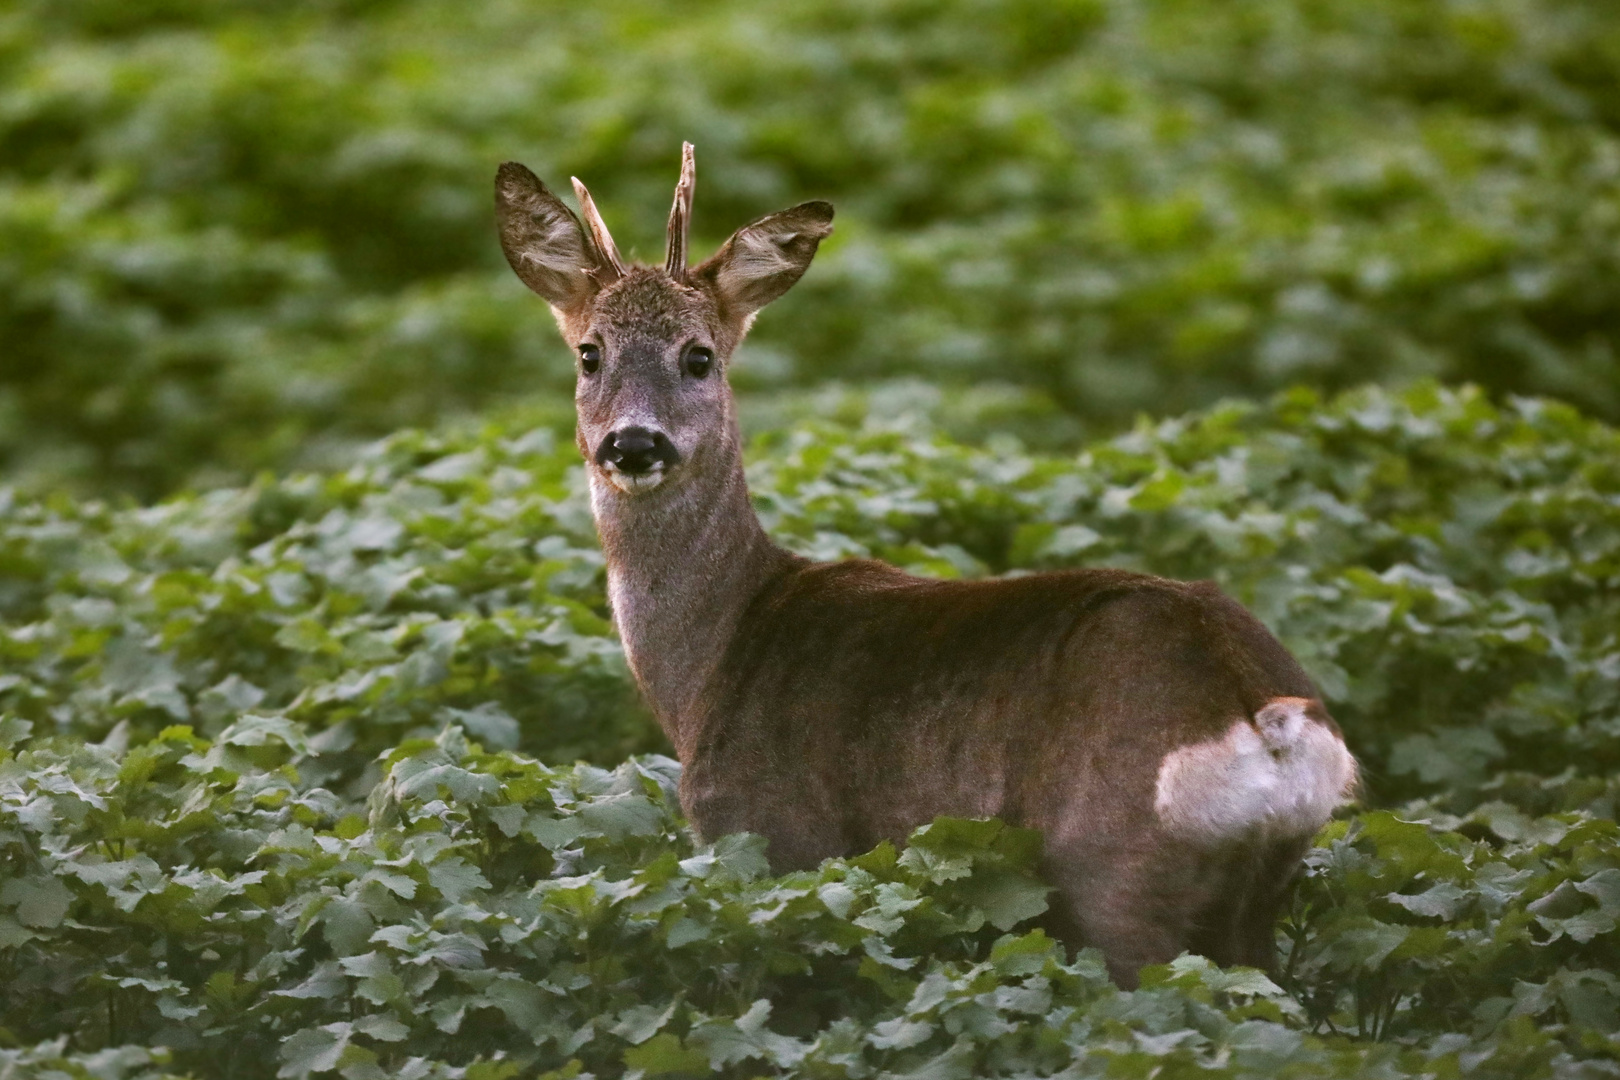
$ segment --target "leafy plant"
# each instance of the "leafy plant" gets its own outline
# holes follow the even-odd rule
[[[758,441],[750,473],[762,515],[781,542],[826,556],[868,552],[940,576],[1115,563],[1219,580],[1280,630],[1315,673],[1369,774],[1364,803],[1322,832],[1278,934],[1283,960],[1276,978],[1184,956],[1121,993],[1092,952],[1069,957],[1038,929],[1048,890],[1036,877],[1039,837],[998,823],[937,820],[906,842],[772,878],[756,837],[694,841],[672,801],[678,769],[635,699],[609,626],[576,452],[543,431],[403,432],[342,472],[288,476],[142,508],[4,495],[0,511],[0,1075],[301,1077],[722,1076],[1610,1076],[1620,1055],[1620,832],[1616,825],[1620,436],[1561,405],[1424,386],[1401,394],[1368,389],[1325,401],[1306,391],[1150,425],[1064,458],[956,444],[887,407],[845,401],[846,425],[804,424]]]

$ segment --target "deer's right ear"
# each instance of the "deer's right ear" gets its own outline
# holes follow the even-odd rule
[[[508,263],[521,280],[559,312],[569,312],[589,301],[596,293],[598,285],[591,271],[597,262],[576,216],[530,170],[514,161],[500,165],[494,184],[500,242]]]

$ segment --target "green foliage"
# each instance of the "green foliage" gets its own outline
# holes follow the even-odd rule
[[[298,477],[122,513],[66,500],[0,503],[0,660],[0,707],[53,730],[99,739],[121,723],[142,739],[179,722],[213,738],[247,712],[285,729],[292,722],[319,732],[313,749],[351,772],[403,738],[456,723],[491,746],[525,748],[553,759],[616,762],[630,752],[663,747],[638,704],[607,617],[593,524],[567,476],[578,453],[541,430],[521,439],[490,437],[458,447],[415,433],[397,437],[343,474]]]
[[[287,461],[331,461],[347,442],[564,384],[570,367],[541,307],[502,267],[490,226],[489,184],[496,162],[521,157],[552,181],[585,176],[626,246],[656,259],[681,138],[701,148],[700,245],[769,209],[813,196],[837,201],[840,227],[812,274],[760,326],[739,371],[755,393],[905,375],[956,386],[1003,382],[1027,432],[1048,439],[1301,382],[1327,388],[1429,376],[1564,397],[1611,421],[1620,417],[1615,351],[1620,26],[1603,0],[1364,1],[1242,0],[1216,5],[1160,0],[829,0],[787,5],[606,0],[588,5],[384,0],[284,3],[25,0],[0,20],[0,469],[11,476],[149,496]]]
[[[1220,580],[1281,632],[1316,674],[1369,774],[1365,805],[1323,831],[1278,934],[1283,963],[1275,978],[1186,956],[1117,991],[1092,952],[1068,958],[1038,930],[1048,891],[1034,876],[1039,837],[995,822],[936,821],[895,847],[772,878],[756,837],[696,846],[672,800],[678,769],[638,705],[608,625],[576,451],[543,432],[404,433],[376,445],[346,472],[285,477],[139,509],[5,496],[0,512],[0,1076],[456,1077],[719,1076],[1614,1076],[1620,1056],[1620,709],[1620,433],[1558,405],[1422,387],[1399,395],[1369,389],[1325,402],[1303,391],[1139,428],[1068,459],[962,446],[848,399],[849,425],[801,426],[758,442],[750,474],[764,520],[782,542],[819,555],[871,554],[942,576],[1116,563]]]

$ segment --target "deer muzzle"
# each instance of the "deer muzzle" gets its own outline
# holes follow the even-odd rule
[[[602,441],[595,454],[595,461],[608,475],[610,480],[623,491],[634,492],[649,490],[661,483],[668,470],[680,462],[680,454],[665,433],[638,426],[630,426],[610,433]]]

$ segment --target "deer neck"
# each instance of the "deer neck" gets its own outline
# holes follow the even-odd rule
[[[745,610],[770,581],[799,559],[771,543],[749,501],[735,421],[711,461],[693,460],[668,488],[637,496],[624,496],[593,470],[590,479],[593,511],[606,558],[609,600],[632,673],[660,723],[684,760],[695,730],[695,710],[703,690],[714,675]]]

